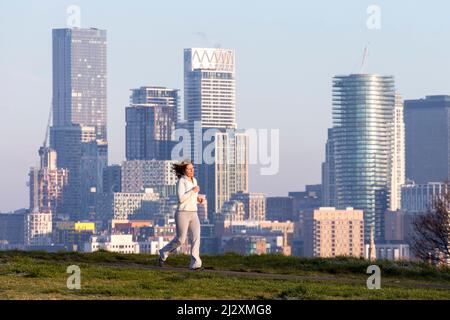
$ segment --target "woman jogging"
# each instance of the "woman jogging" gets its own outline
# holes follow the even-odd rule
[[[160,266],[163,266],[168,256],[185,242],[189,231],[192,235],[191,248],[191,255],[190,270],[203,270],[202,262],[199,256],[200,242],[200,224],[197,212],[197,203],[202,203],[204,199],[198,196],[200,189],[194,176],[194,171],[193,164],[188,161],[184,161],[179,164],[174,164],[173,168],[178,179],[177,186],[178,206],[175,215],[176,231],[177,233],[175,238],[163,248],[159,252],[159,256],[158,261]]]

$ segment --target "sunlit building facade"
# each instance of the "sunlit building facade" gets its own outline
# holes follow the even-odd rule
[[[382,238],[384,213],[388,208],[393,147],[394,143],[395,93],[394,78],[390,76],[382,76],[374,74],[352,74],[333,77],[333,122],[334,164],[336,203],[337,208],[353,207],[364,211],[366,241],[369,241],[370,229],[373,225],[376,239]]]

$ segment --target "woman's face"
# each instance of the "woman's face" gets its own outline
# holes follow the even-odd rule
[[[187,177],[192,178],[194,175],[194,169],[192,164],[188,164],[185,170],[185,174]]]

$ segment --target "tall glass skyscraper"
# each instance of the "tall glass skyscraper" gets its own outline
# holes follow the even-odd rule
[[[235,50],[227,49],[203,48],[189,48],[184,50],[184,118],[187,122],[187,128],[191,134],[193,140],[191,152],[194,163],[201,163],[203,150],[199,135],[203,135],[204,131],[210,128],[223,130],[228,129],[236,129],[235,76]]]
[[[131,102],[130,106],[126,108],[126,160],[171,160],[171,150],[175,143],[171,138],[177,122],[177,112],[179,104],[178,90],[161,87],[143,87],[136,89],[132,89]]]
[[[69,169],[68,185],[64,188],[63,197],[63,212],[69,215],[74,219],[85,219],[94,216],[96,209],[97,195],[102,192],[102,171],[107,165],[108,160],[107,127],[107,86],[106,31],[93,28],[87,29],[75,28],[53,29],[53,125],[50,132],[50,144],[57,154],[57,167]]]
[[[102,176],[104,168],[107,166],[107,144],[96,138],[96,128],[87,126],[73,125],[74,126],[57,127],[53,126],[50,131],[51,146],[56,150],[57,156],[57,168],[64,168],[68,170],[68,183],[63,189],[62,198],[61,213],[66,215],[72,219],[84,219],[93,218],[96,212],[96,204],[98,195],[103,192],[103,185]]]
[[[400,210],[401,206],[401,186],[405,184],[405,131],[403,105],[403,101],[400,94],[396,92],[395,103],[394,130],[394,139],[392,155],[392,168],[390,178],[391,178],[390,199],[389,209],[392,211]]]
[[[189,48],[184,50],[184,91],[185,99],[184,118],[190,123],[196,121],[200,121],[202,128],[236,128],[235,99],[235,54],[234,50],[226,49],[202,48]]]
[[[395,94],[394,78],[390,76],[383,76],[372,74],[352,74],[333,77],[333,126],[334,164],[336,203],[337,208],[352,207],[356,209],[362,209],[364,213],[366,243],[370,238],[370,228],[374,225],[375,237],[382,240],[383,216],[388,207],[393,144],[394,140]]]
[[[322,186],[323,206],[328,207],[335,207],[335,197],[336,199],[335,190],[335,186],[334,163],[334,148],[333,133],[333,129],[328,129],[328,135],[326,144],[325,149],[325,161],[322,165]]]
[[[107,140],[107,69],[106,52],[107,48],[106,37],[106,30],[73,28],[53,29],[53,126],[69,126],[73,124],[79,124],[83,126],[94,126],[96,130],[97,139]]]
[[[83,137],[87,133],[83,134],[83,128],[78,125],[71,126],[57,127],[53,126],[51,129],[50,134],[51,147],[56,150],[57,156],[57,168],[64,168],[68,170],[68,183],[63,190],[62,197],[62,204],[58,213],[61,213],[75,219],[80,219],[82,210],[81,179],[82,149]]]
[[[206,48],[189,48],[184,50],[184,118],[186,122],[185,126],[191,134],[191,157],[196,167],[199,185],[202,193],[206,194],[208,202],[208,216],[214,222],[216,213],[220,212],[223,203],[229,200],[232,194],[239,191],[247,192],[248,184],[248,136],[244,133],[236,131],[235,74],[235,51],[228,49]],[[210,143],[212,140],[215,148],[211,154],[215,163],[204,163],[203,157],[205,149]],[[207,129],[214,129],[215,133],[210,134],[211,140],[203,142],[203,136]]]
[[[450,178],[450,96],[440,95],[434,96],[426,96],[425,98],[412,100],[405,100],[404,107],[405,131],[406,140],[405,144],[406,154],[406,178],[412,180],[418,184],[425,184],[431,182],[443,182]]]
[[[248,192],[248,158],[249,136],[242,132],[234,131],[232,132],[218,132],[215,136],[215,162],[213,167],[214,173],[214,182],[215,188],[210,188],[206,190],[206,195],[211,207],[213,205],[215,206],[210,209],[216,213],[220,212],[224,203],[230,199],[232,195],[238,192]]]

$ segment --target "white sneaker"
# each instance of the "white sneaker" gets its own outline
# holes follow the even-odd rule
[[[194,268],[190,268],[191,271],[203,271],[204,269],[204,267],[202,266]]]
[[[198,260],[192,259],[190,265],[190,269],[193,270],[203,269],[202,265],[202,261],[200,259]]]

